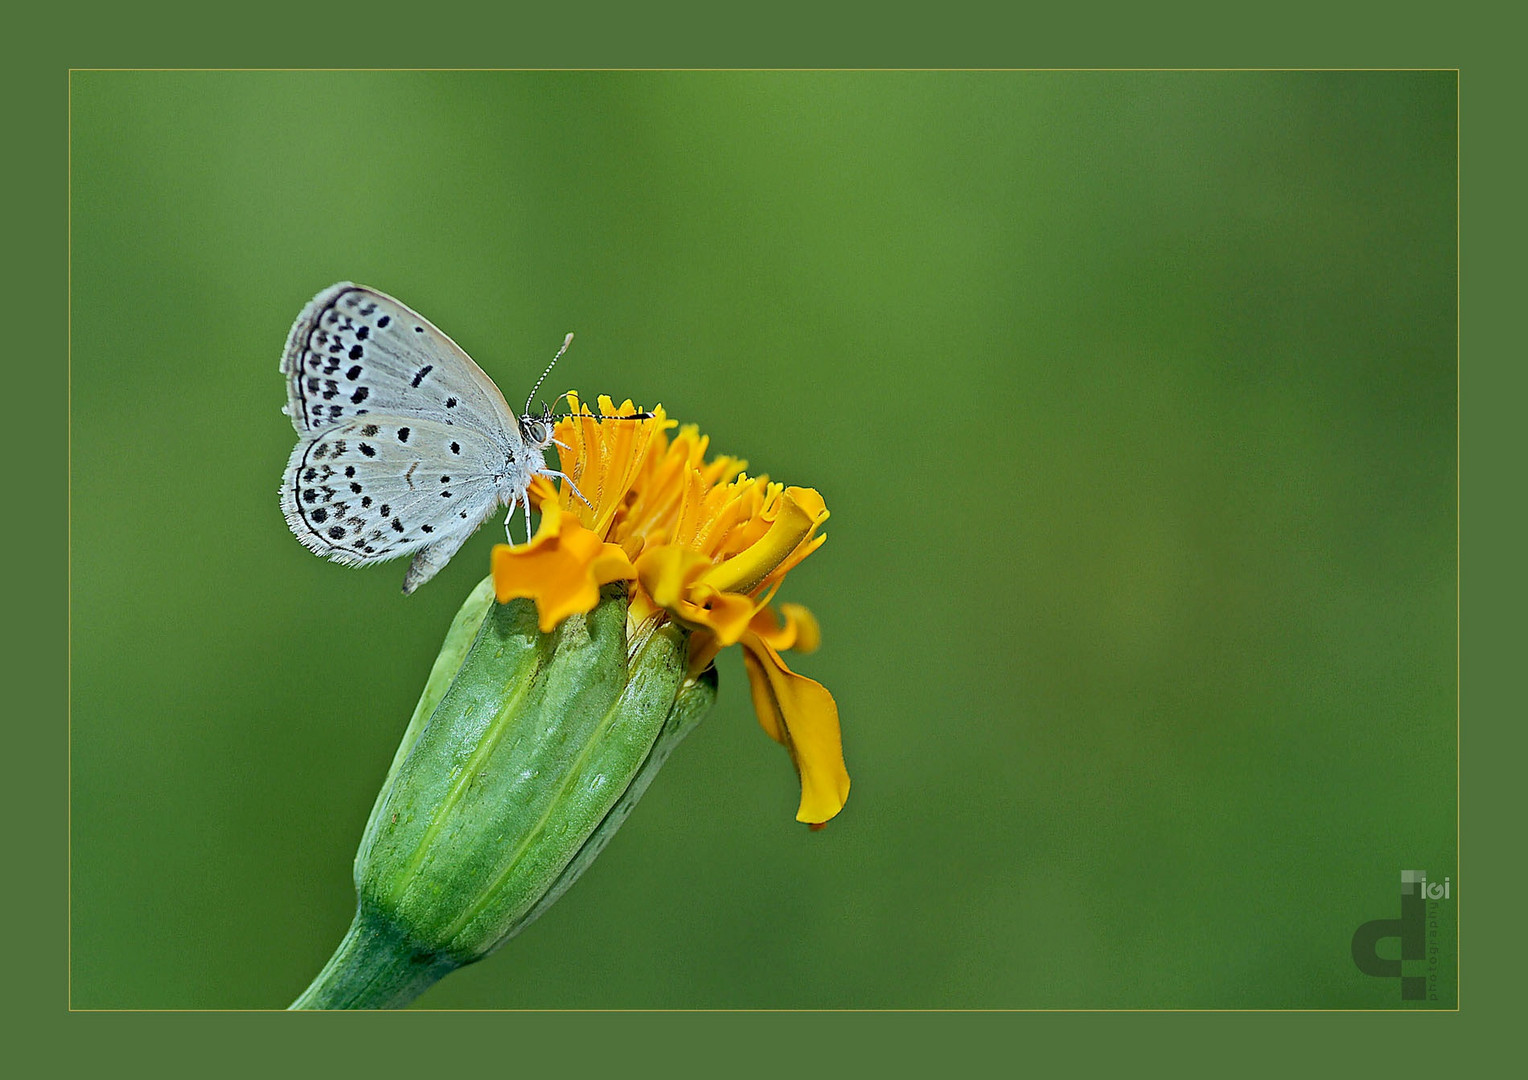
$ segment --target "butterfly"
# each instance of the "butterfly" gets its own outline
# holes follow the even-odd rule
[[[493,382],[456,343],[422,316],[394,298],[364,286],[342,281],[322,291],[304,308],[289,333],[280,367],[287,380],[288,402],[284,409],[299,434],[283,477],[279,499],[288,526],[304,546],[343,565],[359,566],[412,555],[402,588],[407,595],[434,576],[499,505],[509,505],[505,531],[518,506],[524,510],[528,540],[530,527],[529,487],[535,475],[564,476],[546,466],[544,452],[553,442],[551,413],[516,415]],[[571,333],[542,376],[542,380],[572,342]]]

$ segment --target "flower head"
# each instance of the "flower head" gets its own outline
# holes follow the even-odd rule
[[[533,598],[543,633],[570,615],[590,611],[598,602],[600,585],[628,581],[628,625],[634,630],[671,620],[689,631],[689,665],[692,676],[705,670],[724,646],[742,645],[756,713],[763,730],[788,750],[802,782],[798,820],[819,826],[842,810],[848,791],[836,704],[825,687],[788,669],[780,651],[812,652],[820,642],[819,626],[808,610],[795,604],[770,605],[786,574],[826,540],[818,530],[829,514],[819,492],[745,475],[746,461],[725,455],[706,459],[709,442],[692,424],[677,428],[660,407],[646,418],[604,422],[569,393],[571,413],[555,429],[564,480],[536,477],[530,492],[541,513],[541,524],[529,544],[496,546],[492,558],[496,599]],[[600,417],[639,416],[630,400],[618,407],[606,396],[598,399]]]

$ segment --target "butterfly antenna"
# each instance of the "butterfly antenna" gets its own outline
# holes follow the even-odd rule
[[[567,351],[571,344],[574,334],[570,332],[566,337],[561,347],[539,377],[528,396],[524,411],[527,415],[530,411],[531,403],[540,387],[555,365]]]
[[[656,414],[647,410],[639,410],[633,413],[615,416],[607,416],[599,413],[571,412],[550,413],[546,419],[557,420],[585,417],[600,421],[607,420],[626,420],[637,421],[653,419]],[[570,390],[564,392],[554,399],[552,403],[569,398],[576,391]],[[582,407],[587,407],[588,402],[584,402]]]

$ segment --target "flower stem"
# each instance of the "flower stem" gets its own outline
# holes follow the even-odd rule
[[[363,907],[359,908],[348,932],[325,967],[306,990],[288,1008],[292,1010],[403,1008],[460,963],[448,956],[419,949],[387,919]]]

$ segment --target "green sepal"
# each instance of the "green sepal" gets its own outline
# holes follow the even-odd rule
[[[382,806],[400,769],[436,707],[455,678],[487,615],[494,602],[493,578],[485,577],[468,596],[453,619],[391,764],[387,775],[377,795],[357,855],[368,849],[380,818]]]
[[[495,948],[522,930],[539,916],[568,889],[594,860],[625,821],[675,747],[699,724],[716,700],[718,680],[713,666],[683,685],[662,730],[629,786],[538,902],[511,926]]]
[[[532,602],[493,603],[490,581],[481,584],[455,618],[374,807],[355,860],[358,907],[355,923],[330,964],[294,1007],[397,1007],[450,970],[481,958],[533,921],[577,879],[618,829],[672,750],[708,711],[717,694],[714,669],[695,679],[686,675],[688,635],[674,623],[646,629],[627,642],[627,602],[619,586],[607,588],[593,612],[568,618],[550,634],[540,634]]]

